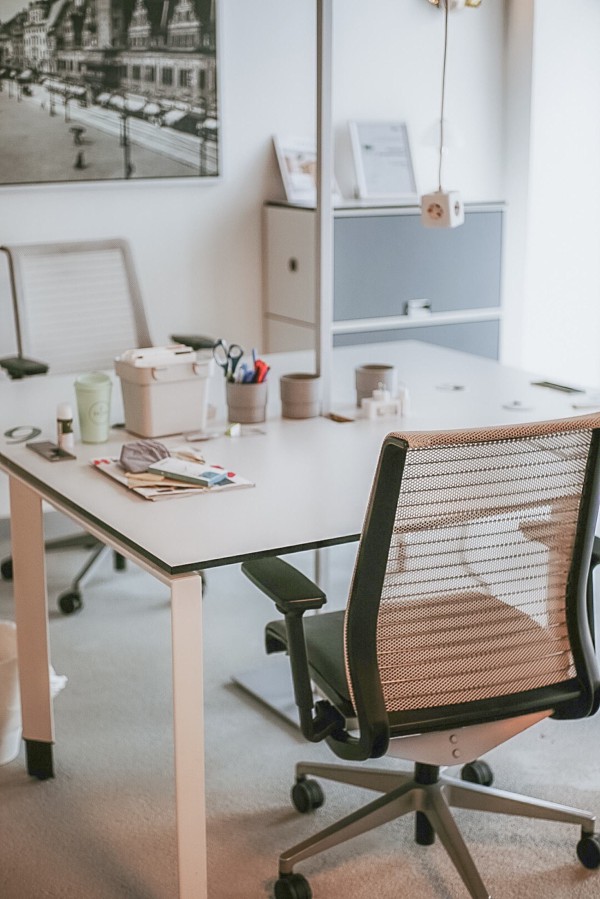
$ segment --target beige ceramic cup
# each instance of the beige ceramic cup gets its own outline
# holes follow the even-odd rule
[[[282,416],[286,418],[303,419],[319,416],[321,409],[321,380],[318,375],[307,373],[293,373],[280,376],[280,392],[282,407]]]
[[[356,367],[355,371],[356,385],[356,404],[359,408],[363,398],[371,397],[374,390],[381,388],[388,390],[391,396],[395,397],[397,389],[397,370],[394,365],[384,364],[367,364]]]

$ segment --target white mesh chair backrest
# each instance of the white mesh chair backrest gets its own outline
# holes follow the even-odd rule
[[[565,598],[591,436],[589,429],[553,433],[549,422],[522,435],[517,432],[478,432],[475,439],[456,434],[394,435],[409,441],[378,613],[376,636],[378,666],[387,713],[436,707],[507,695],[564,682],[575,675],[566,622]]]
[[[112,368],[115,357],[127,349],[151,344],[139,289],[128,246],[124,240],[112,240],[3,247],[10,258],[21,343],[21,351],[24,356],[47,363],[52,373],[70,372]]]

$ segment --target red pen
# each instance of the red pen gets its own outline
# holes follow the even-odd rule
[[[257,359],[255,364],[254,383],[261,383],[266,377],[269,367],[262,359]]]

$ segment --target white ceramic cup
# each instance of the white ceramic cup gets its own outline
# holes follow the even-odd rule
[[[307,373],[293,373],[280,376],[280,393],[282,405],[282,416],[286,418],[299,419],[309,418],[319,416],[321,409],[321,380],[318,375]]]
[[[91,372],[78,377],[75,382],[75,386],[81,439],[83,443],[102,443],[108,440],[110,426],[109,422],[112,387],[112,380],[108,375],[102,372]]]

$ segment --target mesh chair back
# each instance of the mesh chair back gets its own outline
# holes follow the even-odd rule
[[[361,632],[363,641],[372,638],[386,714],[452,706],[509,696],[571,681],[578,674],[572,644],[570,593],[578,592],[573,580],[576,543],[587,526],[588,558],[593,532],[585,483],[590,481],[588,462],[594,428],[600,426],[600,416],[586,416],[579,419],[476,431],[390,435],[404,447],[402,472],[397,479],[395,509],[390,510],[387,537],[378,520],[377,503],[390,506],[390,490],[376,483],[362,541],[388,541],[379,572],[376,563],[366,579],[359,574],[361,564],[369,565],[369,550],[360,551],[346,615],[346,661],[349,684],[357,703],[365,668],[352,660]]]
[[[140,292],[128,244],[122,239],[27,245],[2,247],[9,259],[20,354],[47,363],[52,373],[69,372],[113,368],[114,358],[128,348],[151,345]]]

